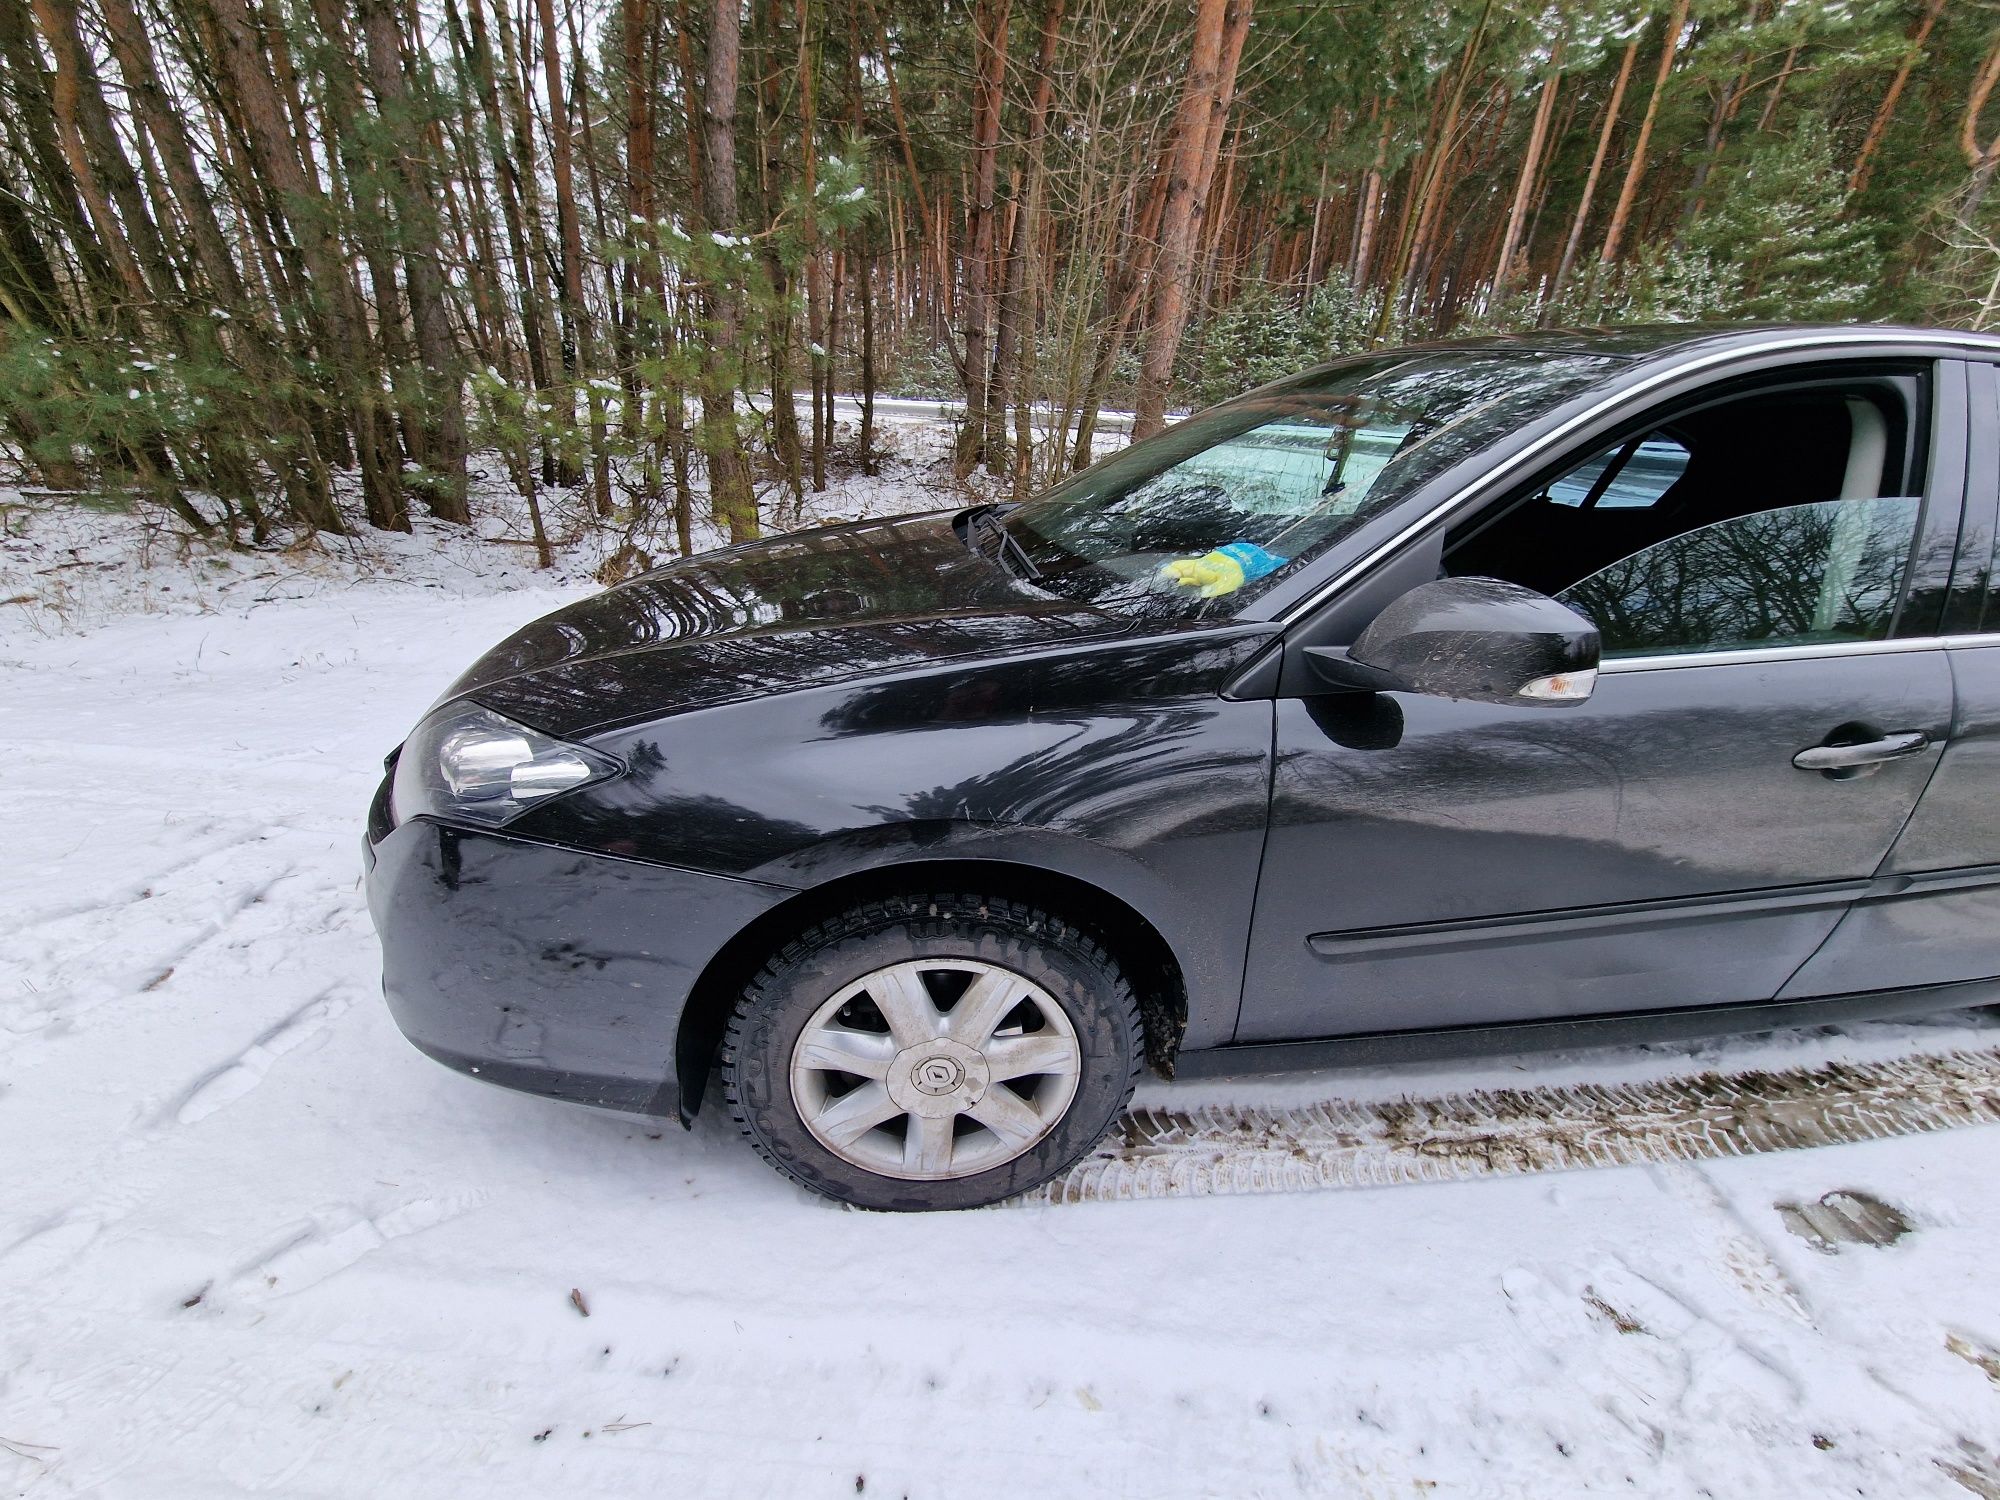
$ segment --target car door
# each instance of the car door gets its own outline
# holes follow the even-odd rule
[[[1872,884],[1937,765],[1952,719],[1952,670],[1935,630],[1963,491],[1963,370],[1944,364],[1879,372],[1788,371],[1801,387],[1727,395],[1682,415],[1647,413],[1626,434],[1552,467],[1548,478],[1390,561],[1409,580],[1468,570],[1539,588],[1603,614],[1607,653],[1593,697],[1576,707],[1532,710],[1407,694],[1280,693],[1276,706],[1273,799],[1237,1041],[1275,1041],[1750,1002],[1774,997]]]
[[[1940,765],[1871,889],[1843,916],[1834,933],[1783,989],[1782,998],[1804,998],[1906,986],[1951,984],[2000,978],[2000,762],[2000,599],[1995,590],[1995,538],[2000,526],[2000,369],[1989,363],[1967,365],[1968,459],[1958,554],[1940,627],[1940,642],[1953,676],[1955,704],[1950,738]]]

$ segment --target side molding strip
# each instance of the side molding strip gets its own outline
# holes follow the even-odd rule
[[[1664,927],[1691,922],[1752,918],[1776,911],[1844,907],[1867,897],[1893,895],[1909,888],[1912,877],[1894,876],[1881,880],[1846,881],[1778,889],[1615,904],[1550,913],[1532,913],[1372,929],[1345,930],[1312,935],[1306,941],[1314,953],[1328,960],[1428,953],[1480,946],[1502,947],[1576,934],[1596,935]]]

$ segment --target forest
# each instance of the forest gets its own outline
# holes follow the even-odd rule
[[[876,397],[912,394],[957,402],[954,474],[1020,496],[1090,461],[1101,412],[1129,410],[1134,433],[1321,358],[1429,337],[1629,321],[1885,319],[2000,327],[2000,7],[1987,0],[1690,0],[1412,6],[1378,0],[10,0],[0,12],[0,466],[51,494],[164,508],[185,529],[241,545],[468,515],[468,456],[488,457],[525,499],[544,562],[549,506],[571,506],[648,547],[690,551],[697,521],[747,540],[835,475],[877,464]]]

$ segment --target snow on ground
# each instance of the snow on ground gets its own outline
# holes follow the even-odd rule
[[[1407,1186],[891,1217],[838,1211],[781,1182],[711,1114],[695,1130],[551,1105],[447,1073],[401,1041],[376,994],[376,952],[358,886],[359,827],[383,755],[480,646],[581,591],[583,570],[538,578],[503,544],[364,541],[369,557],[236,561],[217,584],[198,559],[141,572],[113,535],[66,619],[40,604],[0,611],[0,758],[7,854],[0,876],[0,1494],[40,1497],[877,1496],[1955,1496],[2000,1494],[2000,1127],[1982,1127],[1756,1157]],[[1147,1088],[1155,1106],[1324,1099],[1605,1082],[1993,1046],[1991,1019],[1952,1015],[1920,1023],[1551,1057]],[[1814,1250],[1776,1210],[1844,1188],[1874,1194],[1914,1226],[1895,1243]],[[58,554],[25,541],[4,554],[27,578]]]
[[[278,537],[262,549],[239,551],[191,538],[170,524],[163,510],[147,506],[80,505],[61,497],[0,487],[0,628],[47,635],[82,629],[134,614],[181,614],[239,610],[281,599],[320,597],[364,582],[458,597],[480,596],[554,584],[594,587],[601,567],[630,539],[660,562],[675,556],[674,538],[650,529],[631,535],[620,517],[598,521],[580,490],[550,489],[541,498],[555,557],[552,569],[538,571],[528,512],[496,454],[479,453],[469,463],[472,527],[448,526],[417,513],[412,534],[375,531],[364,525],[355,486],[343,484],[340,495],[352,532],[342,536]],[[960,506],[983,497],[991,482],[982,472],[967,486],[951,477],[949,429],[938,419],[949,403],[885,402],[877,420],[878,475],[865,475],[849,463],[837,464],[828,490],[788,503],[768,479],[761,483],[764,516],[786,529]],[[696,551],[723,545],[727,536],[704,518],[692,528]],[[856,417],[837,423],[839,439],[853,447]],[[628,472],[614,474],[614,495],[623,506]],[[1098,444],[1102,453],[1124,442],[1123,433],[1112,431]],[[705,506],[705,490],[697,477],[697,512]],[[206,514],[220,514],[212,501],[200,501]]]

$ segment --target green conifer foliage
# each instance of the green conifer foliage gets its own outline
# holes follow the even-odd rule
[[[1669,295],[1706,276],[1711,289],[1697,294],[1724,315],[1755,319],[1826,321],[1865,316],[1878,301],[1881,267],[1870,223],[1849,213],[1848,192],[1825,124],[1809,117],[1787,136],[1762,143],[1719,172],[1712,206],[1696,219],[1685,237],[1686,256],[1661,265],[1657,273]]]

